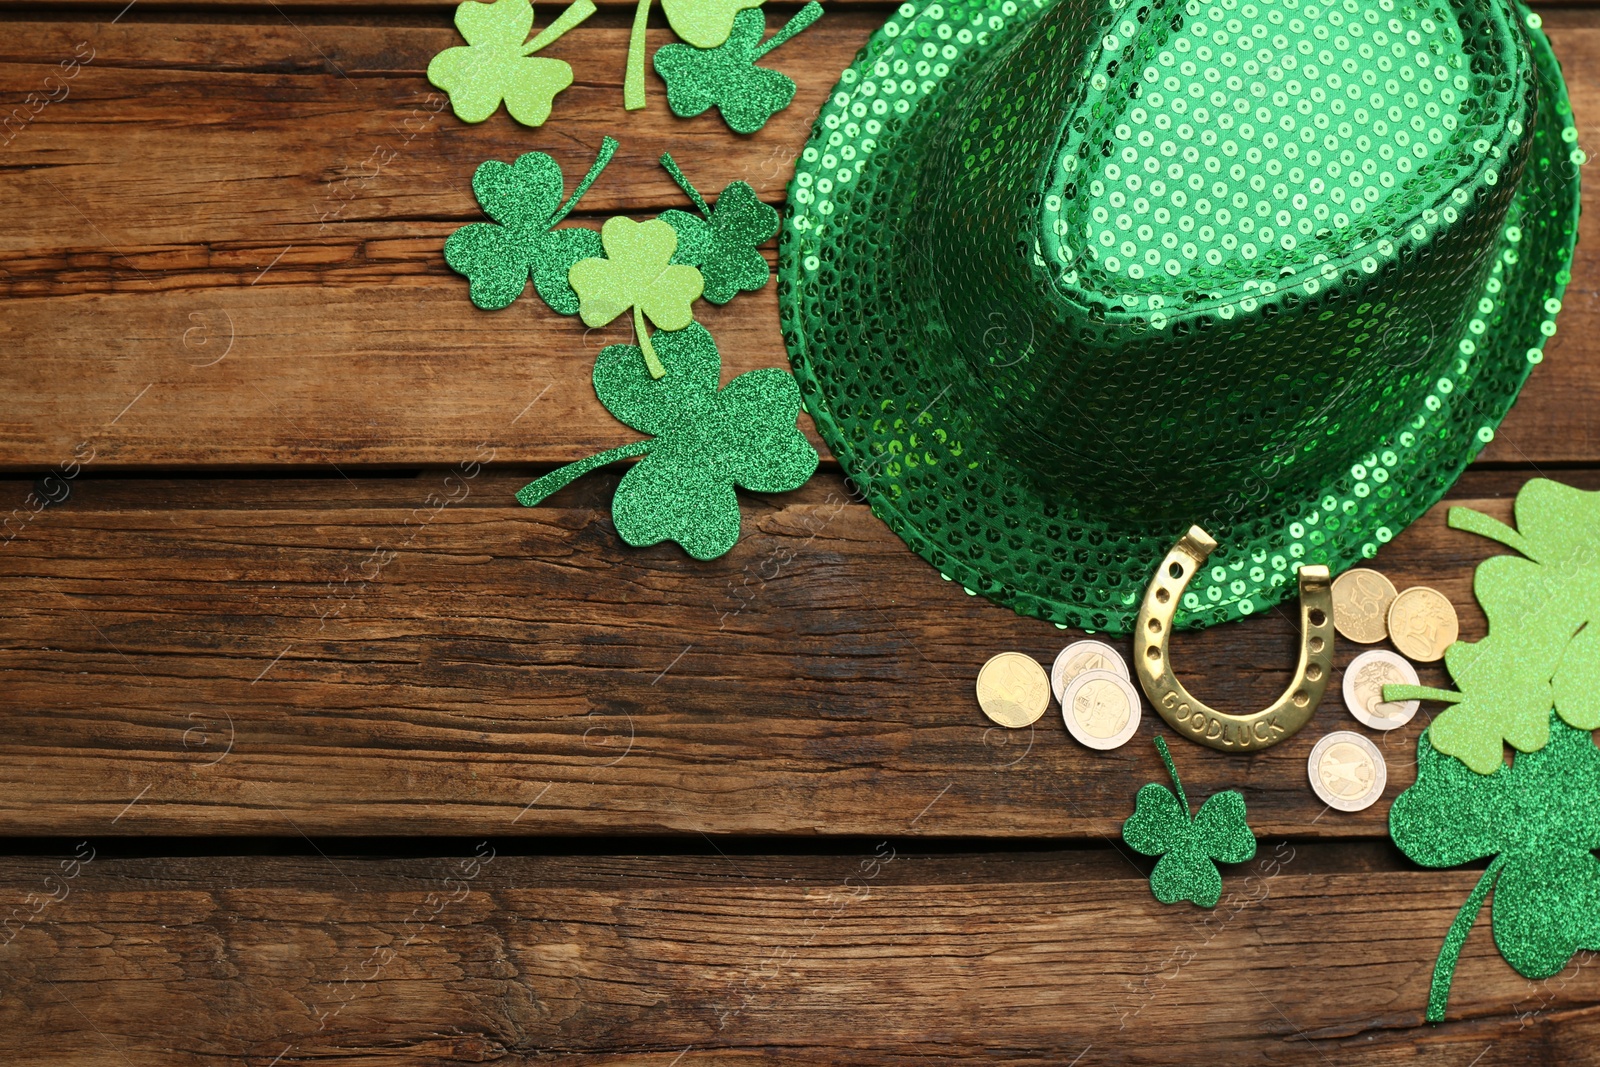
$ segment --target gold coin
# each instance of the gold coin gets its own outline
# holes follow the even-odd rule
[[[1390,638],[1399,651],[1413,661],[1432,662],[1442,658],[1446,649],[1457,639],[1459,632],[1457,615],[1451,603],[1440,593],[1430,587],[1416,586],[1400,592],[1389,607],[1387,622]]]
[[[1052,689],[1057,701],[1063,704],[1065,691],[1078,676],[1090,670],[1109,670],[1126,679],[1131,677],[1127,665],[1115,648],[1103,642],[1092,640],[1081,640],[1064,647],[1054,661],[1051,672]]]
[[[1376,746],[1364,736],[1348,731],[1336,731],[1321,738],[1313,748],[1308,760],[1308,774],[1313,790],[1326,805],[1342,811],[1353,812],[1368,808],[1382,796],[1387,780],[1386,764]]]
[[[1355,643],[1370,644],[1383,640],[1388,634],[1387,615],[1397,592],[1392,584],[1381,572],[1365,568],[1354,568],[1338,576],[1332,583],[1335,628],[1340,634]]]
[[[1065,724],[1070,732],[1080,743],[1097,750],[1112,750],[1126,743],[1138,727],[1141,717],[1138,695],[1131,682],[1113,670],[1087,670],[1077,676],[1067,688],[1062,706]]]
[[[1049,707],[1051,692],[1050,681],[1043,667],[1028,655],[1014,652],[997,654],[986,662],[979,672],[976,685],[977,698],[985,715],[999,725],[1014,728],[1026,727],[1037,721]]]
[[[1345,669],[1343,677],[1343,694],[1348,709],[1355,718],[1370,728],[1381,730],[1395,729],[1408,723],[1418,710],[1420,703],[1417,699],[1385,703],[1382,696],[1383,686],[1392,684],[1419,685],[1419,678],[1410,663],[1394,652],[1382,649],[1372,649],[1359,654]]]

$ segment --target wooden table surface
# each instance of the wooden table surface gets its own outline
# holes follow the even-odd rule
[[[0,1062],[22,1064],[925,1064],[1273,1063],[1469,1065],[1600,1063],[1600,971],[1586,954],[1550,981],[1523,980],[1495,952],[1486,914],[1465,944],[1446,1024],[1422,1021],[1443,933],[1480,872],[1419,870],[1386,839],[1388,802],[1414,779],[1413,748],[1428,715],[1378,739],[1390,765],[1385,800],[1358,815],[1328,811],[1308,790],[1304,760],[1319,735],[1354,726],[1333,689],[1310,727],[1285,744],[1248,759],[1177,745],[1190,797],[1239,788],[1260,842],[1256,861],[1227,869],[1217,910],[1159,906],[1118,830],[1141,783],[1162,780],[1152,712],[1126,748],[1091,754],[1049,716],[1031,731],[986,730],[971,688],[980,663],[1004,648],[1049,660],[1072,634],[997,607],[943,580],[849,495],[832,460],[799,492],[743,496],[744,538],[725,558],[697,563],[673,545],[626,549],[608,518],[617,469],[582,480],[530,511],[510,494],[537,472],[633,438],[601,409],[587,380],[594,353],[629,328],[588,331],[528,298],[497,314],[477,311],[439,253],[445,235],[479,215],[469,183],[478,162],[547,150],[574,182],[609,133],[622,150],[583,202],[582,222],[688,206],[655,159],[667,148],[708,195],[738,177],[780,207],[795,155],[828,89],[891,6],[848,0],[768,61],[800,82],[795,103],[755,136],[738,138],[713,114],[676,120],[653,73],[644,113],[620,108],[630,6],[609,6],[549,49],[577,73],[545,128],[457,122],[422,76],[431,55],[456,41],[448,3],[354,0],[7,4],[0,41],[0,101],[25,111],[0,134],[0,338],[0,596],[0,915]],[[1494,442],[1447,499],[1507,517],[1511,494],[1535,473],[1600,489],[1600,238],[1591,204],[1559,333]],[[1274,613],[1174,641],[1192,690],[1240,705],[1271,700],[1288,674],[1296,633]],[[1489,543],[1445,528],[1442,504],[1382,550],[1375,562],[1400,585],[1426,580],[1456,602],[1469,640],[1484,632],[1469,582]],[[1587,146],[1600,145],[1600,7],[1544,8]],[[732,373],[785,363],[773,286],[702,313]],[[28,495],[52,472],[71,496],[39,510]]]

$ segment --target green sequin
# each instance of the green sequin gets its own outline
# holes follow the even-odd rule
[[[1427,1014],[1429,1021],[1443,1020],[1456,959],[1489,889],[1493,887],[1492,920],[1495,942],[1504,958],[1523,976],[1538,979],[1558,973],[1579,949],[1600,950],[1600,861],[1592,851],[1600,846],[1600,754],[1589,731],[1576,729],[1552,716],[1548,742],[1541,750],[1517,755],[1513,763],[1484,776],[1437,750],[1425,730],[1417,745],[1417,781],[1396,799],[1390,811],[1390,833],[1396,845],[1417,863],[1431,867],[1448,867],[1495,856],[1449,929],[1434,972]]]
[[[1176,24],[1143,38],[1136,53],[1143,67],[1118,80],[1138,94],[1119,114],[1062,146],[1044,216],[1047,256],[1080,275],[1075,285],[1117,295],[1160,293],[1168,316],[1183,305],[1182,292],[1236,287],[1241,274],[1274,281],[1285,267],[1296,273],[1320,256],[1341,259],[1373,242],[1361,225],[1373,219],[1386,228],[1425,207],[1421,190],[1466,180],[1486,165],[1508,166],[1522,118],[1509,91],[1486,94],[1487,80],[1474,80],[1461,26],[1448,6],[1319,3],[1285,0],[1226,3],[1188,3]],[[1121,57],[1119,34],[1137,25],[1127,17],[1113,29],[1103,55]]]
[[[751,185],[743,181],[730,182],[719,195],[714,209],[709,206],[667,153],[660,156],[661,163],[698,208],[703,219],[675,209],[665,211],[659,217],[676,231],[680,240],[672,261],[698,267],[704,279],[704,298],[716,304],[725,304],[741,291],[755,291],[766,285],[772,272],[758,248],[776,234],[779,224],[778,210],[760,201]]]
[[[638,346],[614,344],[602,350],[593,368],[593,384],[600,401],[618,420],[653,437],[592,456],[542,477],[516,493],[519,503],[531,507],[584,473],[618,459],[643,456],[623,477],[613,499],[613,520],[619,534],[629,545],[644,546],[674,540],[696,559],[710,559],[726,553],[739,540],[740,514],[734,485],[759,493],[785,492],[800,487],[816,469],[820,457],[796,426],[800,405],[798,390],[789,372],[768,368],[744,372],[719,391],[721,360],[710,333],[696,322],[683,329],[656,335],[657,353],[667,373],[658,380],[648,374]]]
[[[1255,854],[1256,841],[1246,822],[1243,795],[1231,790],[1211,795],[1193,816],[1165,740],[1158,735],[1154,741],[1168,770],[1176,795],[1157,782],[1144,785],[1136,796],[1136,810],[1122,826],[1123,841],[1142,854],[1161,856],[1150,878],[1151,891],[1163,905],[1188,900],[1201,907],[1213,908],[1221,895],[1221,878],[1215,862],[1238,863],[1249,861]]]
[[[1020,611],[1091,629],[1123,633],[1133,623],[1151,564],[1193,522],[1226,546],[1185,592],[1177,623],[1192,627],[1251,615],[1293,594],[1296,569],[1317,562],[1337,571],[1369,557],[1437,500],[1489,440],[1553,332],[1577,234],[1579,148],[1563,81],[1537,19],[1515,2],[1432,3],[1407,13],[1396,0],[1215,0],[999,0],[993,3],[904,3],[839,79],[797,164],[779,247],[779,294],[786,341],[807,406],[834,455],[892,529],[952,580]]]
[[[765,13],[758,9],[739,11],[727,40],[715,48],[704,49],[673,43],[657,49],[652,62],[666,84],[669,107],[680,117],[695,117],[715,105],[731,129],[744,135],[758,131],[774,113],[788,106],[796,91],[796,82],[779,72],[755,65],[758,60],[816,21],[822,14],[822,5],[812,0],[785,24],[767,43],[760,43],[765,29]]]

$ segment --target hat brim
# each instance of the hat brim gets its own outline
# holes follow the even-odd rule
[[[785,339],[804,402],[825,441],[877,516],[946,578],[1023,614],[1096,631],[1124,633],[1131,628],[1150,568],[1184,530],[1131,529],[1044,494],[962,410],[961,399],[931,385],[917,369],[924,354],[900,327],[914,310],[897,287],[891,227],[916,198],[911,167],[880,167],[938,114],[930,102],[977,57],[996,47],[1048,5],[1047,0],[1008,1],[988,8],[906,3],[871,39],[836,87],[796,165],[779,255],[779,299]],[[1538,77],[1538,111],[1529,158],[1500,235],[1495,257],[1454,360],[1412,413],[1365,449],[1339,478],[1312,490],[1255,499],[1237,517],[1207,524],[1220,548],[1188,588],[1176,624],[1192,628],[1238,618],[1271,607],[1295,591],[1294,575],[1301,563],[1326,563],[1335,573],[1366,558],[1437,502],[1490,439],[1552,334],[1576,243],[1581,154],[1560,68],[1536,17],[1519,4]],[[823,264],[843,262],[850,271],[822,271]]]

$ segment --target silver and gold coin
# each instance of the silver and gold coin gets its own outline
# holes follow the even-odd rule
[[[1091,670],[1109,670],[1125,679],[1132,679],[1129,670],[1121,655],[1111,645],[1095,640],[1081,640],[1069,644],[1058,653],[1051,670],[1051,686],[1057,701],[1063,703],[1066,689],[1079,675]]]
[[[1050,682],[1044,668],[1030,656],[1015,652],[1004,652],[989,659],[980,670],[976,684],[977,699],[985,715],[999,725],[1012,728],[1026,727],[1037,721],[1048,709],[1051,693]]]
[[[1345,702],[1350,713],[1367,727],[1380,730],[1390,730],[1405,725],[1416,713],[1420,705],[1418,700],[1387,702],[1383,701],[1382,690],[1385,685],[1398,684],[1419,685],[1419,679],[1412,665],[1400,655],[1387,650],[1369,650],[1357,656],[1345,669],[1342,685]]]
[[[1069,731],[1080,743],[1097,750],[1108,750],[1120,747],[1128,741],[1139,725],[1141,710],[1137,691],[1128,678],[1112,670],[1095,669],[1082,672],[1068,686],[1061,701],[1064,721]]]
[[[1442,658],[1445,651],[1459,636],[1459,624],[1455,609],[1441,593],[1429,587],[1415,586],[1400,592],[1389,607],[1387,622],[1390,639],[1398,650],[1412,661],[1433,662]]]
[[[1356,643],[1371,644],[1381,641],[1388,635],[1387,617],[1389,609],[1397,594],[1391,582],[1380,572],[1366,568],[1353,568],[1339,575],[1331,584],[1335,627],[1342,636]]]
[[[1361,811],[1375,803],[1382,796],[1387,780],[1386,765],[1377,747],[1364,736],[1350,731],[1336,731],[1321,738],[1313,748],[1308,759],[1308,776],[1314,792],[1328,806],[1346,812]]]

